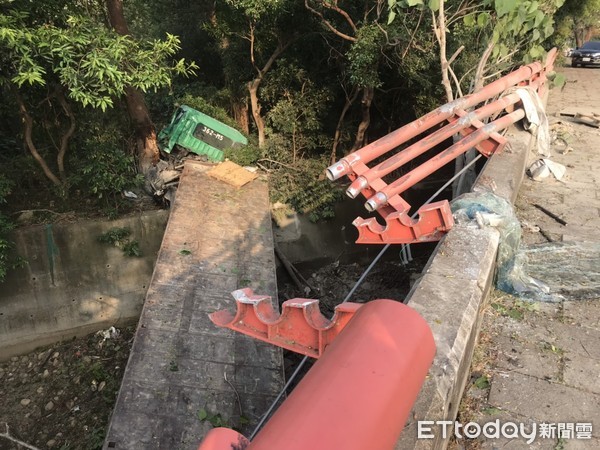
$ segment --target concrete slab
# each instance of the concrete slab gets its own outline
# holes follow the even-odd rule
[[[564,315],[565,323],[577,324],[583,327],[592,328],[600,331],[600,303],[596,300],[590,300],[592,301],[572,302],[564,302],[563,306],[564,310],[563,313]]]
[[[540,351],[540,343],[523,342],[503,334],[496,337],[495,340],[499,347],[498,358],[496,363],[498,368],[508,372],[514,372],[532,376],[543,379],[558,381],[561,371],[561,362],[560,355],[551,351]]]
[[[600,342],[600,331],[593,329],[560,323],[556,323],[553,328],[557,337],[556,345],[566,352],[573,353],[592,358],[600,359],[600,345],[597,344]]]
[[[578,389],[560,384],[517,373],[506,374],[501,372],[493,375],[489,397],[489,404],[507,411],[514,412],[534,419],[538,422],[587,422],[600,423],[600,395],[584,392]],[[600,434],[600,429],[593,432]],[[569,409],[563,406],[569,404]]]
[[[564,357],[565,360],[563,376],[565,384],[578,388],[582,390],[600,394],[600,360],[572,353],[567,353]]]
[[[203,166],[188,162],[184,169],[146,299],[128,364],[104,445],[104,449],[196,449],[211,424],[198,418],[198,411],[202,409],[225,418],[228,426],[239,426],[241,422],[249,421],[244,431],[251,430],[283,387],[283,365],[281,349],[213,325],[207,314],[221,308],[236,308],[230,291],[248,286],[263,294],[277,298],[273,246],[267,186],[262,180],[255,180],[239,189],[207,177]]]

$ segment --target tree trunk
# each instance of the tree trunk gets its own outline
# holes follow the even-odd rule
[[[370,109],[371,105],[374,95],[374,87],[364,87],[363,90],[363,96],[361,100],[362,119],[358,127],[355,142],[350,152],[353,152],[361,148],[365,145],[366,141],[366,133],[370,124]]]
[[[136,133],[138,164],[139,168],[142,173],[146,173],[150,167],[157,163],[160,155],[157,143],[157,139],[155,127],[151,119],[142,93],[138,90],[132,87],[127,87],[125,97],[127,105],[128,113],[133,123]],[[106,0],[110,24],[119,35],[129,35],[129,30],[124,16],[122,0]]]
[[[64,95],[63,91],[59,89],[57,92],[57,98],[70,122],[68,130],[61,137],[59,151],[57,157],[57,163],[60,177],[63,183],[66,183],[66,173],[64,163],[65,156],[69,146],[70,140],[74,133],[76,128],[76,123],[74,115],[70,106]]]
[[[334,164],[337,160],[337,149],[340,143],[343,123],[345,119],[347,112],[356,99],[360,90],[355,87],[351,96],[352,97],[347,97],[343,108],[340,114],[337,124],[334,136],[332,147],[331,157],[330,158],[331,164]]]
[[[33,141],[32,132],[33,134],[33,120],[28,111],[24,101],[16,90],[16,87],[14,91],[18,106],[19,106],[19,111],[23,121],[23,133],[26,146],[33,157],[39,164],[47,178],[56,186],[61,186],[61,181],[51,170],[44,159],[39,153]]]
[[[257,128],[258,138],[258,142],[259,148],[263,148],[265,143],[265,124],[261,114],[261,107],[258,98],[258,89],[263,78],[256,78],[248,83],[248,90],[250,95],[250,99],[252,115],[254,119]]]
[[[249,134],[249,127],[248,106],[247,99],[241,100],[234,99],[232,102],[232,110],[234,117],[235,121],[237,122],[241,129],[245,134]]]

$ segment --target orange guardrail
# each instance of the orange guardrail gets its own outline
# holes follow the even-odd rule
[[[504,148],[506,140],[498,133],[524,117],[519,95],[510,94],[495,100],[495,98],[509,89],[518,86],[529,86],[542,95],[547,88],[546,81],[547,73],[552,70],[556,54],[556,48],[548,53],[545,63],[537,62],[522,67],[487,85],[477,92],[457,99],[400,128],[368,145],[346,156],[326,169],[328,178],[333,181],[347,175],[352,182],[346,192],[349,197],[355,198],[361,193],[367,200],[365,206],[368,211],[376,211],[385,219],[386,225],[379,224],[375,218],[363,219],[359,217],[353,223],[359,231],[358,243],[385,243],[404,244],[437,240],[453,226],[452,215],[447,201],[433,203],[419,209],[419,219],[411,219],[408,215],[411,206],[399,195],[454,159],[474,147],[486,157]],[[433,148],[439,153],[389,184],[383,178]],[[430,131],[436,126],[438,129],[372,167],[366,165],[413,139]],[[462,134],[462,138],[446,149],[440,149],[440,144],[452,137]],[[482,122],[504,111],[508,113],[486,124]],[[484,102],[479,109],[471,110]]]

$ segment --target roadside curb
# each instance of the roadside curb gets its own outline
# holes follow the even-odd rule
[[[477,340],[481,323],[483,307],[494,278],[496,256],[499,240],[499,232],[493,228],[477,229],[456,225],[439,243],[423,272],[423,276],[415,285],[408,295],[408,304],[422,315],[431,327],[437,347],[436,355],[408,421],[396,446],[397,450],[412,448],[419,449],[446,449],[451,434],[445,437],[437,435],[430,439],[417,439],[418,421],[455,420],[462,395],[468,379],[473,350]],[[492,156],[477,179],[473,191],[478,192],[491,191],[513,203],[516,199],[523,179],[530,150],[535,142],[535,138],[525,131],[512,126],[507,134],[510,143],[502,152]]]

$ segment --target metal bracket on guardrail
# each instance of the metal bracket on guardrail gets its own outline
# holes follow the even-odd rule
[[[225,309],[208,315],[217,326],[228,328],[283,348],[315,358],[319,358],[326,348],[341,331],[362,305],[348,302],[336,306],[334,317],[330,321],[320,313],[318,300],[297,298],[285,301],[282,305],[281,315],[275,311],[272,305],[271,297],[267,296],[255,295],[251,289],[245,288],[232,292],[237,308],[235,315]]]

